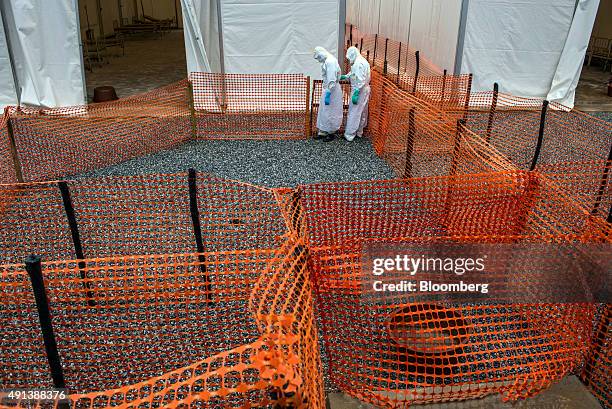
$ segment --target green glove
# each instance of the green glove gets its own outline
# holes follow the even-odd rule
[[[348,75],[341,75],[340,78],[340,80],[347,80],[349,78]]]
[[[355,89],[352,96],[352,103],[356,105],[357,103],[358,105],[360,91],[359,89]]]

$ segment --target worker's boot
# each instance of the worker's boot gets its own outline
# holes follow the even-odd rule
[[[319,131],[315,137],[314,138],[315,140],[319,140],[324,139],[329,135],[327,132],[323,131]]]
[[[334,133],[329,133],[323,138],[323,142],[330,142],[334,140],[336,136],[336,134]]]

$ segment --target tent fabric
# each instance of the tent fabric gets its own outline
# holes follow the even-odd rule
[[[321,45],[337,57],[339,21],[339,0],[222,0],[222,15],[223,39],[226,73],[304,73],[314,78],[321,78],[320,66],[313,58],[314,47]]]
[[[3,16],[5,20],[17,74],[23,104],[46,107],[58,107],[82,104],[86,101],[79,37],[79,24],[75,2],[71,0],[3,0]]]
[[[0,23],[0,111],[3,111],[4,107],[10,105],[17,105],[17,98],[9,53],[3,26],[1,20]],[[2,18],[0,13],[0,19]]]
[[[546,97],[550,89],[552,80],[558,70],[564,70],[559,65],[574,16],[576,0],[511,1],[507,0],[470,0],[467,18],[464,48],[462,60],[462,73],[470,72],[474,74],[473,91],[482,91],[491,90],[495,82],[500,83],[500,91],[520,96],[531,97]]]
[[[188,72],[220,72],[218,29],[216,9],[216,0],[181,0],[187,67]]]
[[[361,32],[375,34],[405,43],[409,43],[412,48],[420,50],[425,56],[435,64],[452,72],[454,65],[462,2],[460,0],[347,0],[347,21],[357,26]]]
[[[579,0],[569,32],[547,97],[548,101],[553,101],[561,103],[567,106],[574,107],[575,93],[576,87],[579,81],[592,29],[594,25],[600,1],[598,0]]]

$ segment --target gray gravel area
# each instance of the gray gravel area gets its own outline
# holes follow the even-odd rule
[[[612,112],[589,112],[588,114],[596,117],[603,120],[608,122],[612,122]]]
[[[342,138],[337,138],[333,141],[327,143],[311,139],[305,140],[236,141],[232,140],[205,141],[189,142],[176,148],[151,155],[141,157],[116,165],[79,175],[76,178],[81,178],[114,175],[129,175],[159,173],[170,173],[184,171],[191,167],[200,172],[210,173],[223,178],[233,179],[269,187],[291,187],[301,184],[321,182],[373,180],[394,178],[394,174],[390,167],[376,155],[368,138],[359,138],[352,142],[348,142]]]

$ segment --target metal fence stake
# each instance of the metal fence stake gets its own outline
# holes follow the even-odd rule
[[[406,148],[405,166],[403,178],[407,179],[412,177],[412,165],[411,161],[413,152],[414,141],[416,133],[415,120],[415,109],[416,108],[412,107],[409,112],[408,127],[408,134]]]
[[[487,128],[486,133],[486,142],[490,142],[495,112],[497,105],[498,100],[499,84],[496,82],[493,89],[492,101],[489,113]]]

